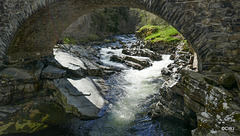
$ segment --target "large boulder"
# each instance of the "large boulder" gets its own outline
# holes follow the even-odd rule
[[[144,67],[137,63],[130,61],[124,61],[126,65],[135,69],[140,70],[144,69]]]
[[[125,60],[133,62],[138,64],[144,67],[148,67],[152,65],[152,61],[148,58],[144,57],[128,56],[127,57],[126,55]]]
[[[76,56],[75,56],[72,54],[68,52],[65,52],[61,50],[56,50],[55,48],[54,53],[55,57],[54,58],[64,67],[70,70],[76,70],[83,69],[87,69],[82,61]]]
[[[93,58],[93,56],[89,54],[88,55],[89,51],[84,50],[81,48],[77,51],[72,51],[72,53],[66,52],[63,50],[57,49],[54,51],[55,57],[56,60],[64,67],[68,74],[75,77],[94,76],[101,76],[102,74],[102,70],[100,66],[93,60],[89,58],[85,58],[88,57],[89,57]],[[82,56],[81,56],[81,50],[82,52]],[[79,49],[81,47],[80,45]],[[76,53],[78,54],[75,54]]]
[[[86,119],[91,119],[95,118],[100,117],[99,113],[101,109],[105,106],[106,102],[103,97],[100,90],[99,86],[96,86],[94,81],[90,78],[86,77],[88,78],[77,79],[79,80],[67,79],[63,79],[51,81],[48,82],[47,86],[56,91],[54,94],[57,99],[58,99],[59,103],[61,103],[65,109],[65,111],[81,118]]]
[[[126,64],[126,65],[135,69],[141,70],[152,65],[152,61],[149,58],[145,57],[130,56],[126,55],[119,56],[115,55],[113,55],[112,57],[111,55],[110,61],[118,62]]]

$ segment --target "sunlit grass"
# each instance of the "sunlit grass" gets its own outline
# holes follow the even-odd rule
[[[141,37],[144,37],[146,41],[151,41],[152,43],[159,42],[168,42],[166,43],[178,42],[183,39],[182,38],[181,34],[176,30],[176,29],[171,26],[167,25],[158,26],[148,25],[147,25],[140,28],[138,32],[140,32],[142,34]]]

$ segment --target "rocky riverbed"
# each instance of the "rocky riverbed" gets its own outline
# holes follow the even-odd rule
[[[153,51],[149,43],[145,44],[132,35],[124,35],[122,36],[116,36],[117,42],[93,46],[60,44],[56,45],[54,49],[54,57],[18,65],[5,66],[1,68],[0,75],[0,134],[21,135],[28,133],[35,135],[42,135],[46,133],[54,135],[99,135],[114,134],[113,131],[118,130],[124,131],[123,135],[131,134],[140,135],[151,135],[155,134],[172,135],[217,135],[239,135],[240,108],[239,101],[240,79],[238,68],[235,72],[217,65],[211,71],[197,72],[193,65],[194,56],[190,53],[183,50],[183,42],[173,48],[163,48],[158,52]],[[118,124],[121,118],[117,118],[118,122],[111,122],[115,116],[121,117],[119,113],[124,112],[132,116],[128,121]],[[159,53],[170,54],[168,56]],[[136,104],[131,107],[132,102]],[[129,100],[129,104],[124,102]],[[141,88],[149,88],[146,90]]]

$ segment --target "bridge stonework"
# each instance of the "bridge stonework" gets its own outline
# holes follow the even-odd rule
[[[217,65],[222,65],[230,68],[231,69],[240,69],[240,1],[238,0],[155,0],[0,0],[0,60],[6,60],[1,63],[9,62],[13,63],[30,59],[38,59],[43,57],[52,56],[52,49],[58,38],[66,28],[80,16],[99,8],[118,6],[124,6],[143,9],[151,12],[161,17],[183,34],[183,35],[195,50],[198,61],[198,67],[200,71],[209,69]]]

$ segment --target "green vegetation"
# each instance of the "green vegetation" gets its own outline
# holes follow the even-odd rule
[[[63,40],[63,43],[66,44],[76,44],[77,42],[78,41],[73,38],[69,37],[65,37]]]
[[[157,42],[170,43],[170,44],[173,43],[179,42],[184,39],[183,38],[182,36],[176,29],[169,25],[156,26],[152,25],[145,25],[137,31],[139,37],[142,38],[147,41],[151,41],[153,43]]]

